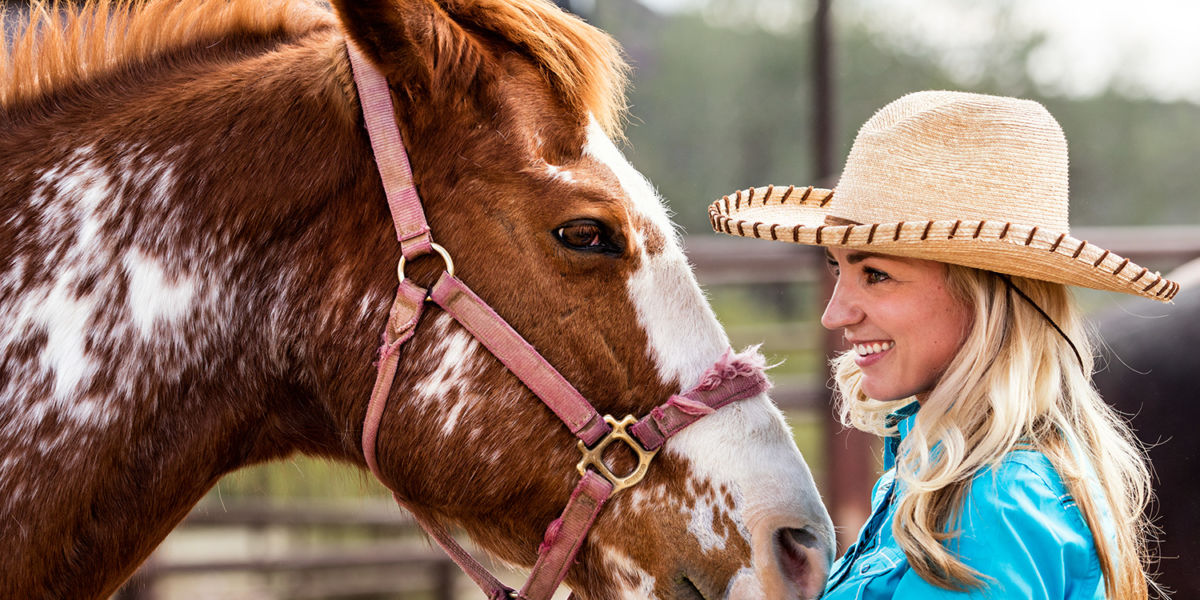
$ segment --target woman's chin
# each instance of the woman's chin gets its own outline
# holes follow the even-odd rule
[[[899,400],[913,396],[913,392],[906,389],[900,389],[895,386],[871,382],[869,378],[865,377],[860,388],[865,396],[874,400],[886,402]]]

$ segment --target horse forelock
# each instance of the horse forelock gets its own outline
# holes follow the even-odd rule
[[[45,95],[117,69],[126,68],[159,55],[198,44],[217,44],[220,40],[241,36],[296,36],[335,23],[332,14],[315,2],[278,0],[92,0],[77,6],[56,1],[35,0],[29,9],[29,20],[12,38],[12,44],[0,44],[0,108]],[[5,15],[6,26],[11,16]]]
[[[610,136],[620,136],[627,107],[626,94],[629,68],[616,41],[607,34],[544,0],[440,0],[441,5],[461,24],[473,30],[490,32],[522,50],[545,74],[568,107],[578,114],[592,113],[603,129]]]

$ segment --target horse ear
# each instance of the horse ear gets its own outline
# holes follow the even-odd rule
[[[445,86],[449,70],[473,66],[469,57],[479,53],[469,51],[472,45],[470,37],[439,5],[429,0],[333,0],[332,4],[346,34],[382,71],[395,88],[402,88],[413,94],[424,96]]]

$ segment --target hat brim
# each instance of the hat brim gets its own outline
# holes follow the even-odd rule
[[[930,220],[881,223],[849,224],[837,214],[833,190],[769,186],[742,190],[715,201],[709,208],[710,223],[715,231],[732,235],[807,245],[854,248],[876,253],[926,259],[1052,282],[1130,294],[1167,302],[1178,292],[1179,285],[1110,251],[1067,234],[1024,224],[996,221],[960,220]]]

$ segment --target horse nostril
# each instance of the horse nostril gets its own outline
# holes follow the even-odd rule
[[[781,543],[788,544],[789,542],[794,545],[798,545],[815,550],[819,548],[820,544],[816,535],[806,528],[799,529],[791,528],[783,528],[778,533]]]
[[[695,583],[688,576],[684,575],[679,578],[677,589],[675,591],[675,598],[678,600],[706,600],[706,598]]]
[[[816,535],[807,528],[782,528],[775,533],[776,544],[779,560],[785,579],[798,587],[803,598],[814,598],[822,591],[826,574],[826,551]]]

